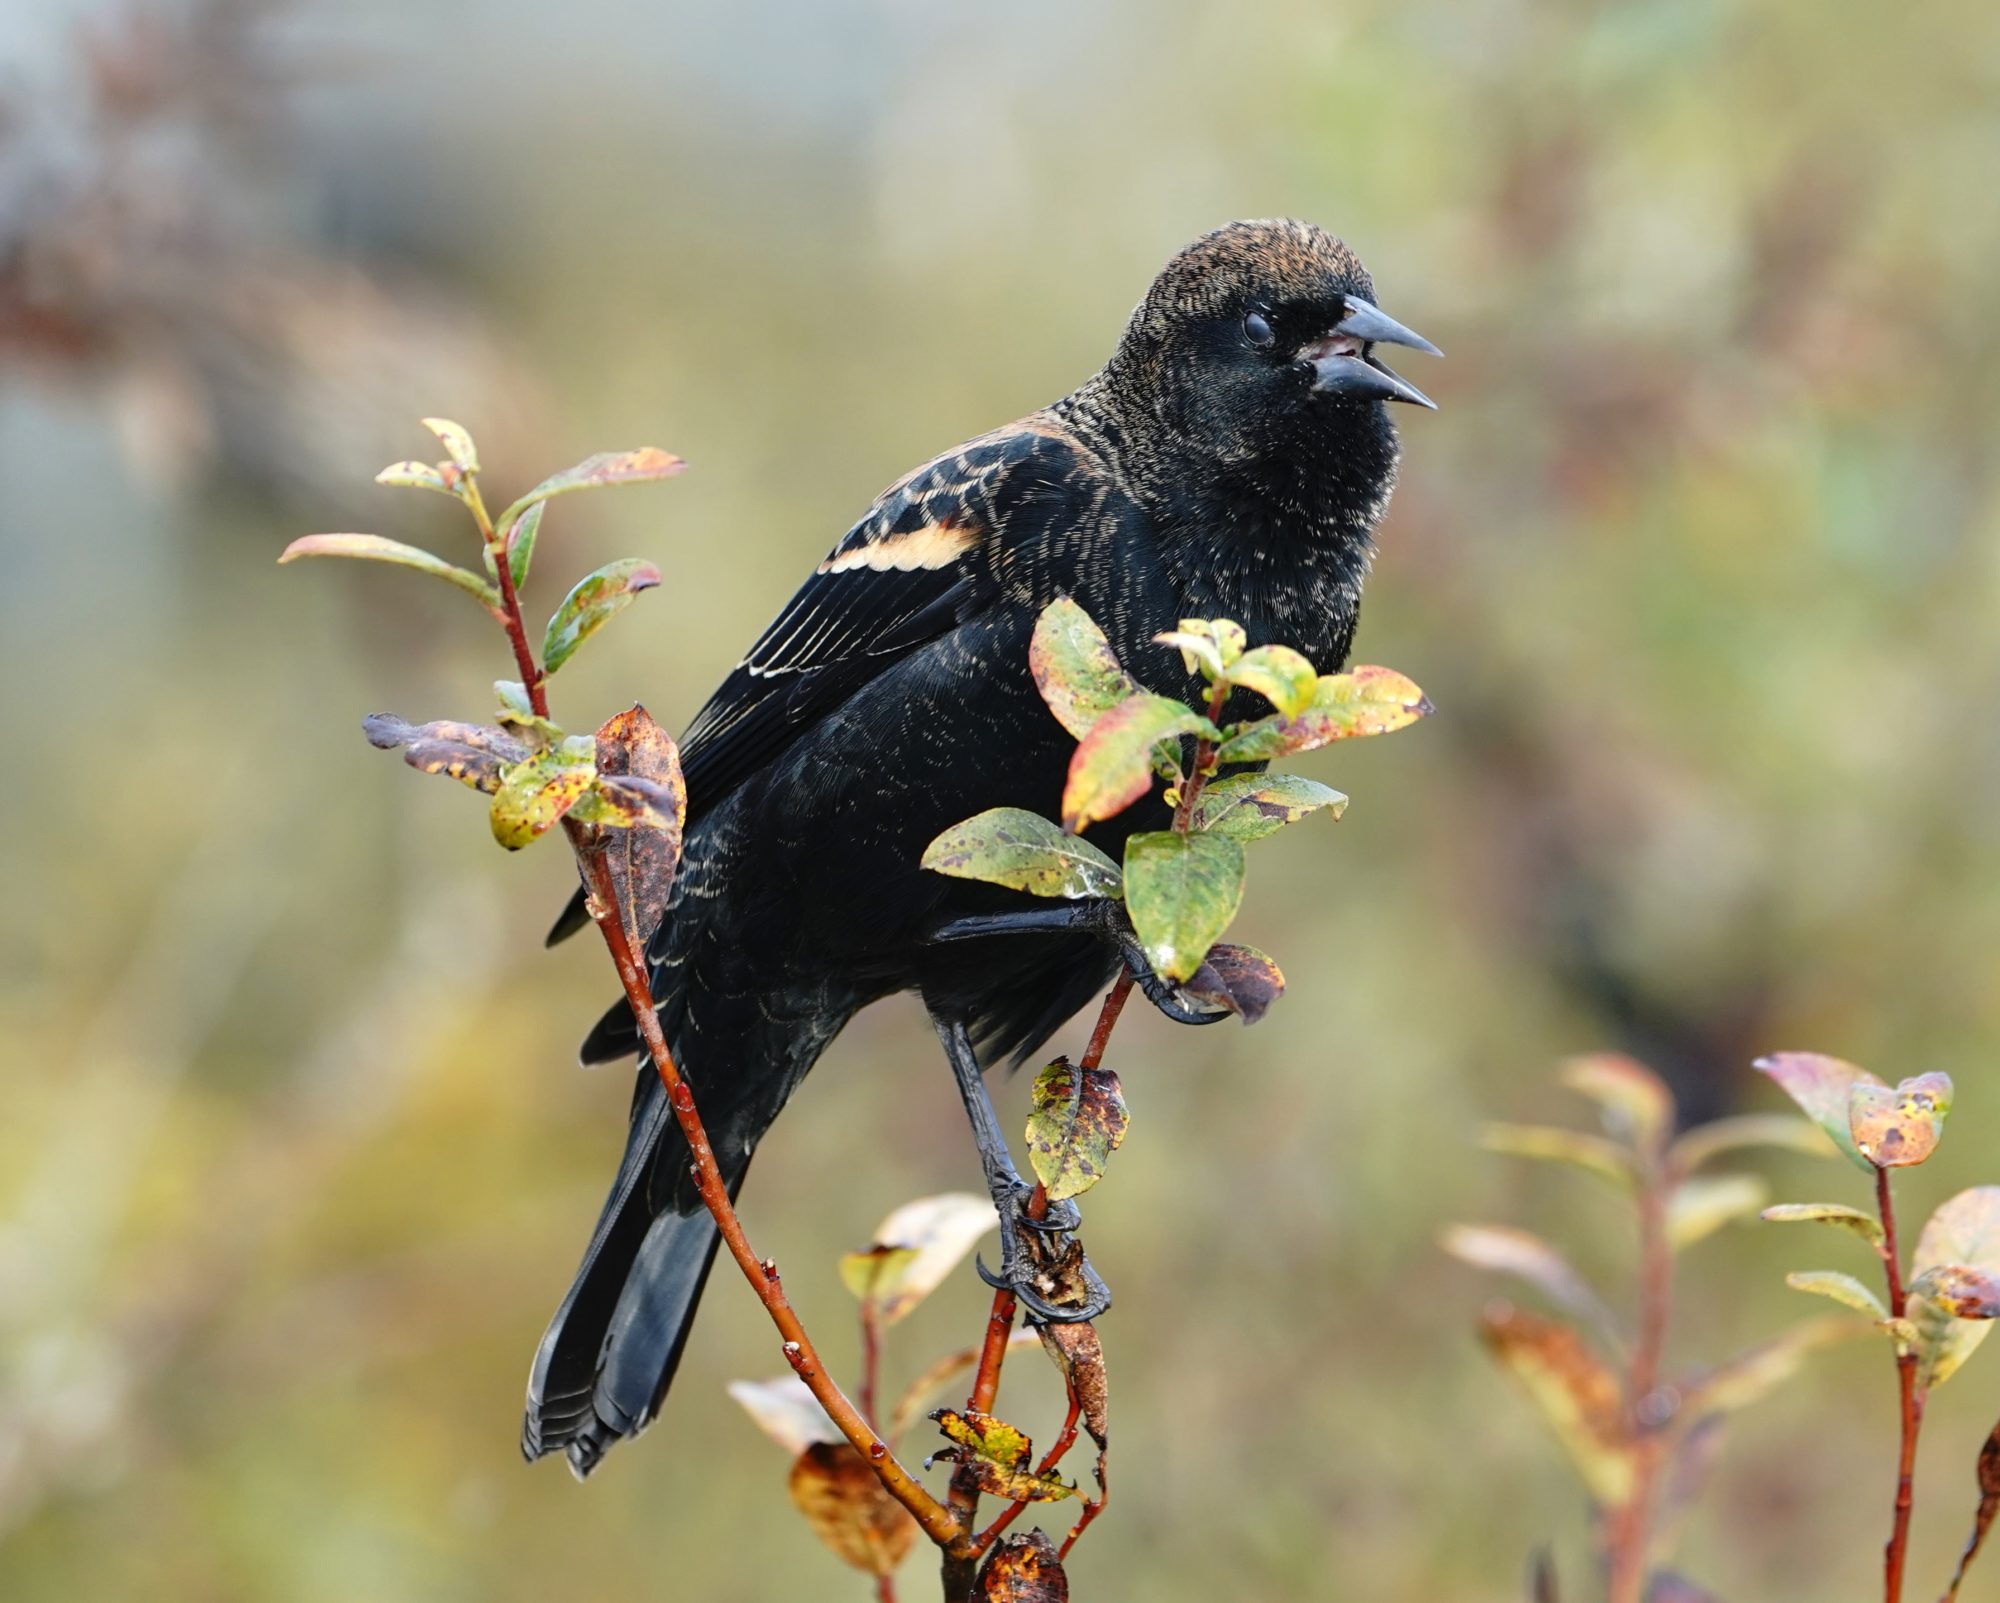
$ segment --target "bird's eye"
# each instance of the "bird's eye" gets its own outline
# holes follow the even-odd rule
[[[1252,345],[1261,348],[1268,348],[1275,343],[1275,333],[1269,320],[1261,312],[1253,311],[1245,316],[1243,326],[1245,336]]]

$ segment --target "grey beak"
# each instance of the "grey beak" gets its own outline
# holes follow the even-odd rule
[[[1355,296],[1346,296],[1347,313],[1338,324],[1338,332],[1356,337],[1367,342],[1396,344],[1412,348],[1434,356],[1443,357],[1443,352],[1431,342],[1402,325],[1372,304]]]
[[[1435,410],[1437,405],[1380,361],[1356,348],[1355,344],[1393,343],[1441,356],[1440,349],[1358,296],[1345,297],[1346,311],[1335,332],[1308,355],[1316,371],[1313,391],[1357,398],[1402,401]]]

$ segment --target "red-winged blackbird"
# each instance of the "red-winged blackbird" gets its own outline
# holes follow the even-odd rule
[[[944,828],[997,805],[1055,815],[1073,742],[1042,704],[1026,665],[1038,611],[1061,594],[1079,600],[1137,679],[1166,694],[1194,693],[1178,652],[1152,641],[1186,617],[1233,617],[1253,641],[1291,644],[1325,672],[1347,657],[1376,524],[1391,492],[1399,449],[1382,401],[1429,402],[1373,356],[1377,342],[1436,349],[1376,309],[1371,278],[1347,246],[1314,225],[1288,220],[1232,223],[1194,242],[1160,272],[1102,371],[1056,404],[939,457],[894,483],[835,547],[693,721],[681,743],[689,797],[684,863],[651,952],[662,1021],[733,1191],[758,1141],[825,1047],[860,1007],[897,991],[918,991],[944,1039],[977,1135],[1008,1248],[1023,1194],[986,1099],[980,1067],[1033,1053],[1134,955],[1129,937],[1004,889],[922,871],[923,848]],[[579,1475],[658,1412],[718,1244],[689,1176],[688,1153],[650,1065],[641,1061],[625,1156],[575,1284],[542,1340],[530,1382],[522,1446],[530,1458],[564,1448]],[[584,1043],[586,1062],[631,1055],[638,1038],[621,1004]],[[1114,856],[1132,831],[1167,825],[1157,796],[1091,831]],[[1196,1022],[1171,989],[1141,973],[1155,1005]],[[551,939],[582,922],[575,903]]]

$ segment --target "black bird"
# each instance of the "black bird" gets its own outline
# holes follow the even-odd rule
[[[983,1089],[982,1067],[1031,1055],[1129,961],[1157,1006],[1192,1023],[1208,1018],[1150,975],[1119,926],[1081,927],[1027,895],[920,870],[922,850],[939,831],[987,808],[1013,805],[1055,817],[1073,742],[1046,709],[1027,671],[1028,639],[1040,609],[1069,594],[1102,625],[1126,668],[1156,691],[1185,696],[1194,690],[1177,652],[1152,641],[1185,617],[1233,617],[1255,642],[1284,642],[1329,672],[1348,656],[1374,531],[1394,483],[1399,447],[1383,401],[1432,404],[1374,356],[1379,342],[1436,350],[1375,307],[1371,278],[1348,246],[1315,225],[1281,220],[1231,223],[1186,247],[1155,279],[1102,370],[1057,403],[937,458],[895,482],[829,554],[688,727],[681,746],[690,801],[682,868],[650,954],[662,1022],[733,1192],[785,1100],[857,1009],[897,991],[917,991],[937,1026],[971,1115],[1009,1250],[1024,1195]],[[687,1151],[652,1068],[642,1058],[624,1158],[575,1283],[541,1342],[530,1381],[522,1447],[529,1458],[564,1449],[579,1476],[658,1413],[717,1247],[717,1234],[691,1183]],[[622,1004],[601,1021],[582,1049],[588,1063],[630,1055],[638,1036]],[[1115,857],[1129,832],[1167,827],[1157,795],[1091,832]],[[1076,1317],[1106,1302],[1095,1278],[1088,1310],[1048,1308],[1022,1283],[1028,1306],[1044,1317]],[[550,939],[583,923],[579,899]]]

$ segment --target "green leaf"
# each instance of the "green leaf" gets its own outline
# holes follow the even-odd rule
[[[1309,660],[1291,647],[1269,644],[1250,649],[1225,670],[1224,677],[1231,686],[1250,689],[1268,700],[1284,719],[1299,719],[1313,704],[1320,676]]]
[[[1768,1185],[1759,1178],[1743,1175],[1699,1176],[1682,1181],[1674,1190],[1668,1204],[1666,1224],[1669,1243],[1677,1250],[1688,1248],[1728,1224],[1756,1213],[1768,1196]]]
[[[1067,1058],[1057,1058],[1039,1073],[1033,1085],[1026,1139],[1033,1169],[1053,1202],[1083,1194],[1103,1177],[1111,1154],[1122,1144],[1129,1121],[1118,1078],[1111,1070],[1074,1067]]]
[[[1794,1290],[1830,1298],[1880,1321],[1889,1319],[1889,1311],[1877,1295],[1853,1276],[1835,1271],[1807,1271],[1788,1274],[1785,1283]]]
[[[578,582],[549,621],[543,645],[543,671],[550,676],[568,661],[579,646],[642,592],[661,583],[661,573],[651,562],[627,557],[601,567]]]
[[[1859,1083],[1851,1089],[1848,1110],[1850,1132],[1857,1150],[1874,1165],[1883,1168],[1913,1166],[1925,1162],[1935,1150],[1951,1107],[1953,1088],[1949,1077],[1938,1072],[1900,1081],[1894,1088]]]
[[[1476,1268],[1517,1277],[1540,1290],[1560,1306],[1593,1322],[1602,1333],[1613,1331],[1616,1322],[1595,1291],[1560,1251],[1542,1238],[1526,1231],[1503,1226],[1456,1224],[1446,1228],[1439,1241],[1445,1252]]]
[[[1856,1146],[1850,1128],[1848,1109],[1852,1089],[1861,1084],[1880,1086],[1884,1083],[1870,1072],[1842,1060],[1815,1053],[1792,1052],[1776,1054],[1757,1060],[1753,1067],[1775,1081],[1857,1166],[1872,1174],[1874,1167]]]
[[[498,704],[504,710],[521,717],[534,717],[532,703],[524,686],[519,681],[509,680],[494,681],[494,690]]]
[[[1125,846],[1126,903],[1133,927],[1156,974],[1175,983],[1192,977],[1234,917],[1242,898],[1246,867],[1243,849],[1239,842],[1217,834],[1187,835],[1169,831],[1134,834]]]
[[[420,488],[457,497],[456,479],[448,481],[437,466],[412,460],[392,464],[377,473],[375,482],[390,487]]]
[[[1689,1433],[1706,1417],[1732,1412],[1761,1400],[1796,1372],[1809,1352],[1831,1342],[1872,1332],[1870,1326],[1839,1314],[1804,1322],[1689,1381],[1683,1389],[1678,1426]]]
[[[1839,1150],[1818,1124],[1790,1114],[1752,1114],[1726,1118],[1699,1125],[1683,1133],[1671,1146],[1668,1157],[1678,1172],[1689,1172],[1722,1153],[1753,1147],[1773,1147],[1799,1151],[1818,1156],[1834,1156]]]
[[[340,557],[377,561],[408,567],[443,580],[473,595],[494,616],[501,617],[499,592],[476,574],[449,564],[429,552],[373,534],[336,533],[305,536],[290,543],[277,560],[281,565],[306,557]]]
[[[1980,1496],[1972,1531],[1942,1603],[1956,1603],[1969,1568],[1976,1559],[1992,1526],[2000,1515],[2000,1425],[1996,1425],[1984,1444],[1977,1460],[1976,1477]]]
[[[934,1458],[955,1461],[971,1469],[982,1491],[1010,1501],[1051,1501],[1076,1496],[1076,1489],[1053,1472],[1039,1477],[1032,1470],[1032,1442],[1023,1432],[989,1415],[972,1409],[939,1409],[930,1416],[954,1446],[940,1451]]]
[[[1246,945],[1219,943],[1211,946],[1200,968],[1181,987],[1192,998],[1238,1015],[1246,1025],[1256,1024],[1284,993],[1286,981],[1277,964],[1260,950]]]
[[[494,528],[503,538],[511,535],[513,524],[534,503],[574,491],[623,484],[660,481],[684,471],[686,464],[678,457],[661,449],[646,447],[631,451],[599,453],[546,479],[504,509]]]
[[[1068,597],[1060,597],[1042,610],[1032,633],[1029,652],[1030,673],[1055,718],[1074,737],[1081,740],[1105,712],[1141,691],[1136,681],[1121,667],[1103,632],[1080,605]]]
[[[1485,1127],[1481,1144],[1488,1150],[1513,1156],[1563,1163],[1590,1172],[1629,1192],[1637,1189],[1638,1178],[1634,1160],[1626,1149],[1603,1137],[1556,1127],[1495,1123]]]
[[[1761,1217],[1768,1222],[1818,1222],[1848,1230],[1859,1236],[1871,1246],[1879,1248],[1884,1243],[1884,1233],[1880,1224],[1871,1216],[1859,1210],[1840,1204],[1812,1203],[1778,1205],[1764,1209]]]
[[[1961,1265],[2000,1276],[2000,1185],[1986,1185],[1959,1192],[1939,1207],[1921,1231],[1911,1269],[1919,1280],[1925,1272],[1947,1265]],[[1985,1339],[1992,1322],[1957,1318],[1925,1297],[1911,1300],[1910,1316],[1921,1332],[1919,1383],[1927,1388],[1939,1386],[1957,1372]]]
[[[465,474],[476,474],[481,470],[475,444],[469,432],[455,422],[441,418],[425,418],[420,421],[436,435],[445,448],[452,461]]]
[[[1118,865],[1090,842],[1068,833],[1041,816],[1019,808],[993,808],[944,831],[927,846],[920,866],[942,874],[1000,884],[1041,896],[1077,899],[1123,896],[1123,875]]]
[[[1336,820],[1344,813],[1349,798],[1330,787],[1292,773],[1259,774],[1239,774],[1207,784],[1199,794],[1190,823],[1191,831],[1223,834],[1244,842],[1265,837],[1313,812],[1328,808]]]
[[[546,502],[538,501],[531,504],[516,521],[507,528],[505,539],[511,578],[518,590],[527,580]]]
[[[1218,732],[1208,720],[1181,703],[1165,697],[1142,692],[1118,703],[1095,719],[1072,755],[1062,802],[1064,827],[1076,832],[1112,816],[1146,795],[1152,784],[1152,747],[1162,740],[1193,734],[1214,738]]]
[[[892,1290],[917,1256],[916,1249],[878,1244],[863,1250],[844,1254],[839,1262],[839,1271],[843,1284],[858,1301],[867,1303],[878,1300]]]
[[[1179,649],[1186,673],[1193,674],[1198,671],[1212,684],[1242,655],[1246,641],[1244,630],[1231,620],[1183,619],[1176,630],[1154,636],[1154,643]]]
[[[489,820],[494,838],[508,850],[520,850],[551,828],[592,785],[595,769],[590,762],[576,762],[559,748],[538,752],[507,770],[493,800]]]
[[[1388,733],[1413,723],[1434,709],[1415,684],[1396,671],[1376,666],[1362,666],[1345,673],[1320,676],[1310,705],[1295,719],[1278,714],[1234,728],[1217,753],[1222,764],[1269,760],[1317,748],[1341,739]]]
[[[1482,1315],[1480,1333],[1488,1348],[1530,1394],[1600,1506],[1616,1506],[1628,1499],[1634,1483],[1635,1457],[1626,1424],[1626,1414],[1619,1380],[1570,1326],[1502,1303]]]
[[[1667,1086],[1655,1073],[1637,1060],[1620,1054],[1605,1053],[1570,1058],[1559,1072],[1563,1085],[1597,1102],[1603,1110],[1607,1129],[1649,1155],[1657,1155],[1671,1133],[1675,1118],[1675,1102]]]
[[[364,736],[379,749],[403,748],[406,763],[422,772],[446,774],[477,790],[491,794],[499,788],[504,768],[529,756],[529,747],[499,728],[440,720],[415,727],[391,714],[374,714],[363,720]]]

